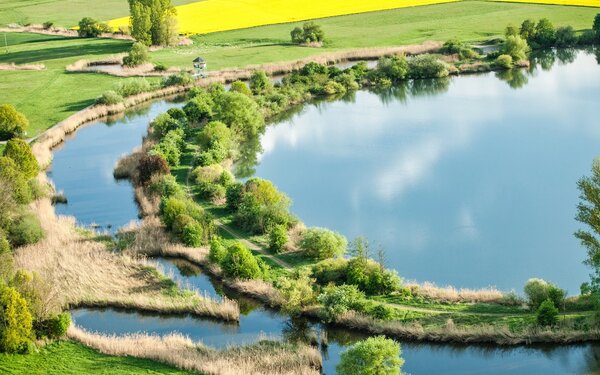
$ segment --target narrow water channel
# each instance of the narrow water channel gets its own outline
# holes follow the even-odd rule
[[[570,288],[587,277],[569,236],[575,225],[572,218],[576,179],[587,171],[593,157],[600,153],[600,136],[594,119],[600,76],[594,56],[576,52],[571,63],[556,61],[515,77],[489,75],[454,78],[448,81],[421,83],[402,92],[394,91],[379,94],[363,92],[339,102],[306,106],[305,110],[288,121],[269,128],[262,141],[264,150],[256,174],[271,179],[295,201],[294,211],[309,224],[331,227],[351,236],[357,232],[379,241],[398,237],[401,243],[417,246],[387,247],[394,254],[393,265],[404,275],[440,275],[438,281],[451,284],[459,274],[469,275],[464,284],[480,286],[505,278],[509,287],[520,285],[523,275],[531,276],[533,260],[542,258],[549,268],[536,270],[553,275],[558,270]],[[69,204],[57,206],[58,213],[75,216],[81,225],[97,224],[110,231],[138,217],[130,183],[115,181],[111,173],[118,158],[140,144],[150,119],[178,103],[157,101],[117,119],[97,121],[81,129],[56,152],[50,176],[58,189],[64,191]],[[91,331],[122,334],[140,331],[161,334],[179,332],[217,347],[252,342],[262,337],[299,338],[325,329],[329,345],[323,349],[325,374],[333,374],[341,351],[362,336],[352,332],[332,328],[304,320],[293,321],[250,300],[233,295],[189,263],[159,258],[160,267],[183,285],[188,285],[217,298],[226,295],[239,300],[243,312],[239,325],[185,316],[164,316],[106,309],[73,309],[74,323]],[[412,374],[600,374],[600,346],[594,345],[495,348],[491,347],[402,343],[405,371]],[[402,177],[382,182],[379,193],[394,198],[386,204],[373,199],[371,208],[364,200],[366,185],[334,183],[335,175],[343,181],[369,181],[379,165],[390,175]],[[447,226],[458,225],[453,231],[431,230],[419,241],[409,235],[421,233],[405,216],[412,213],[424,221],[428,215]],[[445,213],[445,201],[460,211],[460,199],[473,195],[471,220],[453,222]],[[513,272],[505,276],[502,259],[514,259],[512,246],[532,227],[537,237],[520,250],[519,264],[512,264]],[[539,109],[563,108],[561,103],[544,101],[546,90],[564,91],[564,98],[576,111],[565,113],[554,111],[538,119]],[[493,99],[503,103],[514,103],[522,121],[515,124],[513,116],[489,105]],[[463,233],[465,247],[444,248],[434,233],[447,240],[455,240],[456,233]],[[478,226],[475,219],[484,212],[498,228],[491,238],[485,226]],[[518,227],[525,210],[537,210],[533,218],[547,217],[540,223]],[[357,160],[357,139],[362,139],[361,153],[367,160]],[[553,241],[559,241],[544,253],[534,252]],[[368,231],[374,218],[380,218],[378,230]],[[431,122],[438,112],[446,119],[432,126]],[[529,81],[530,91],[512,89]],[[440,112],[439,101],[448,99],[446,110]],[[453,270],[444,272],[443,262],[452,265]],[[440,253],[437,260],[430,252],[437,247]],[[490,272],[488,265],[498,261],[498,267]],[[533,109],[529,124],[525,109]],[[315,204],[328,208],[312,212]],[[506,239],[504,247],[498,246],[497,239]],[[405,203],[394,203],[399,193]],[[476,245],[467,241],[473,235],[478,241]],[[458,186],[459,177],[464,178],[465,186]],[[516,152],[508,152],[512,141]],[[402,220],[393,219],[394,212],[401,216]],[[281,165],[293,166],[281,172]],[[506,186],[505,181],[522,183]],[[532,94],[540,100],[529,102]],[[455,106],[461,111],[447,110]]]

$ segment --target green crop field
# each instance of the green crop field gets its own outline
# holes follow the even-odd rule
[[[549,18],[556,26],[571,25],[580,30],[591,28],[594,17],[600,10],[593,8],[494,2],[473,0],[461,2],[328,18],[316,21],[325,31],[327,40],[323,48],[310,48],[289,44],[289,31],[298,24],[273,25],[193,37],[194,45],[164,49],[151,53],[151,60],[171,66],[191,67],[191,60],[199,55],[207,59],[209,70],[263,63],[294,60],[312,55],[347,49],[412,44],[430,40],[444,41],[454,37],[469,41],[481,41],[501,36],[506,25],[519,23],[526,18]],[[81,58],[96,59],[127,51],[130,46],[129,42],[101,39],[86,39],[55,37],[26,34],[7,33],[8,48],[0,48],[0,63],[42,63],[47,66],[45,71],[0,71],[0,103],[12,103],[30,119],[32,125],[29,134],[34,135],[91,104],[95,97],[114,86],[119,78],[93,73],[68,73],[64,70],[67,65]],[[93,13],[93,7],[71,0],[26,3],[38,5],[34,13],[50,15],[68,13],[74,18]],[[0,22],[19,22],[17,15],[10,16],[4,11],[14,1],[0,0]],[[97,3],[108,9],[115,0]],[[71,4],[73,9],[68,12],[57,9]],[[0,34],[0,46],[5,39]]]
[[[63,341],[50,344],[43,348],[39,352],[28,355],[16,355],[0,354],[0,373],[5,374],[54,375],[96,374],[129,375],[143,374],[147,375],[158,374],[170,374],[175,375],[196,374],[171,367],[154,361],[130,357],[122,357],[108,356],[74,342]]]

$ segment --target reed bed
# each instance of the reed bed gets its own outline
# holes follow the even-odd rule
[[[74,219],[70,217],[57,217],[49,199],[43,199],[33,204],[33,209],[38,215],[46,235],[44,239],[36,244],[20,248],[15,252],[15,263],[18,267],[37,272],[55,290],[53,294],[57,304],[64,308],[76,306],[105,306],[129,308],[161,313],[189,313],[200,316],[207,316],[230,321],[239,320],[239,309],[236,302],[229,300],[217,301],[195,293],[166,294],[159,277],[153,273],[148,271],[149,263],[137,258],[108,251],[106,244],[81,234],[76,228]]]
[[[72,325],[67,332],[68,337],[108,355],[121,356],[130,356],[149,359],[173,365],[182,369],[196,371],[206,374],[233,375],[242,374],[248,375],[269,374],[275,375],[310,374],[320,374],[322,363],[321,355],[317,349],[304,345],[276,343],[261,343],[240,347],[233,347],[221,350],[217,350],[206,346],[201,343],[194,343],[190,339],[179,334],[172,334],[162,337],[154,335],[138,334],[123,336],[110,336],[90,333]]]
[[[418,295],[430,299],[438,301],[455,303],[459,302],[474,303],[504,303],[505,301],[506,294],[493,287],[491,287],[480,289],[467,289],[463,288],[459,289],[452,286],[441,287],[429,282],[419,284],[415,282],[409,282],[404,285],[409,288],[414,295]]]
[[[71,37],[78,37],[77,30],[62,28],[64,27],[56,27],[46,28],[42,25],[36,24],[25,26],[14,24],[9,24],[8,27],[0,27],[0,32],[15,32],[34,33],[46,35],[51,35]],[[100,38],[114,39],[119,40],[135,40],[130,35],[114,33],[101,33]]]
[[[23,64],[7,63],[4,63],[0,64],[0,71],[27,71],[25,70],[34,71],[40,71],[45,69],[46,68],[44,64]]]
[[[165,71],[157,71],[152,63],[147,63],[134,67],[129,67],[122,65],[123,57],[128,54],[120,54],[100,60],[92,60],[84,59],[78,60],[66,67],[66,71],[71,72],[92,72],[100,74],[105,74],[120,77],[149,76],[164,76],[181,72],[183,70],[173,66]],[[108,65],[116,65],[120,65],[115,69],[109,70],[97,69],[93,68]]]

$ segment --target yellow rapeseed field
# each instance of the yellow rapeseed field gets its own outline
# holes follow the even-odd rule
[[[335,16],[426,5],[442,3],[456,2],[461,0],[206,0],[176,7],[179,31],[184,34],[204,34],[213,32],[245,28],[264,25],[283,23]],[[109,21],[109,25],[114,28],[128,25],[129,21],[128,16]]]
[[[560,5],[581,6],[596,7],[600,7],[600,0],[497,0],[503,2],[511,2],[528,3],[541,4]]]

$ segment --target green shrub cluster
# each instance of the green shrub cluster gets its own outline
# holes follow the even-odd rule
[[[234,144],[233,141],[231,131],[223,122],[217,121],[213,121],[206,124],[199,133],[198,142],[200,149],[197,158],[199,165],[204,166],[219,163],[229,157]]]
[[[545,18],[536,21],[529,19],[523,21],[519,29],[515,28],[507,28],[507,34],[511,34],[515,36],[519,36],[527,41],[528,44],[534,49],[554,47],[574,47],[578,45],[590,45],[600,43],[600,15],[597,15],[592,26],[592,30],[587,30],[578,35],[573,26],[566,26],[555,28],[551,21]]]
[[[556,307],[554,303],[551,299],[546,299],[541,303],[537,309],[536,314],[536,320],[539,325],[544,326],[551,326],[555,325],[558,321],[559,310]]]
[[[110,90],[106,91],[100,96],[95,100],[95,104],[104,105],[112,105],[116,104],[121,103],[124,101],[123,96],[122,96],[115,91],[113,90]]]
[[[199,193],[202,198],[216,201],[220,201],[226,199],[226,189],[234,180],[233,174],[218,164],[213,164],[211,165],[202,167],[202,166],[196,168],[192,173],[192,178],[198,186]]]
[[[186,245],[196,247],[206,244],[208,244],[215,232],[214,224],[211,216],[202,209],[198,204],[187,198],[177,195],[162,197],[159,209],[159,215],[164,225],[170,230]]]
[[[474,59],[479,58],[479,54],[473,49],[461,41],[457,39],[452,39],[447,41],[446,41],[440,50],[441,53],[445,54],[454,55],[458,55],[461,60],[466,59]]]
[[[533,310],[537,310],[538,308],[545,300],[550,299],[556,308],[564,306],[566,295],[566,291],[557,287],[557,286],[542,279],[533,278],[528,280],[524,288],[524,291],[528,299],[529,307]]]
[[[426,54],[412,57],[408,59],[408,63],[409,77],[414,79],[431,78],[440,78],[448,76],[449,72],[446,64],[433,55]]]
[[[77,31],[79,36],[85,38],[91,38],[100,36],[103,33],[109,33],[113,30],[106,24],[98,21],[90,17],[85,17],[80,20],[78,25],[79,27]]]
[[[269,249],[274,252],[278,253],[282,252],[286,245],[288,241],[288,231],[287,226],[279,224],[281,225],[276,225],[270,230],[269,235]]]
[[[220,265],[225,275],[230,278],[246,280],[261,278],[268,273],[268,267],[263,261],[253,255],[249,249],[239,242],[235,242],[227,247],[223,244],[222,240],[218,238],[214,238],[210,243],[209,256],[209,260],[214,263]]]
[[[170,75],[164,78],[162,82],[162,87],[177,86],[184,86],[191,85],[194,81],[192,75],[186,72],[181,72],[179,73]]]
[[[143,43],[137,42],[133,44],[131,49],[127,56],[123,57],[123,65],[130,67],[135,67],[145,63],[149,61],[148,48]]]
[[[118,83],[116,88],[116,92],[123,97],[126,97],[150,91],[151,89],[151,84],[144,78],[141,77],[137,78],[133,78],[122,80]]]
[[[29,121],[27,119],[22,113],[18,112],[14,106],[10,104],[0,104],[0,141],[8,140],[14,137],[24,136],[29,125]]]
[[[346,238],[340,234],[328,229],[315,227],[307,229],[303,234],[299,244],[300,249],[308,256],[317,259],[324,259],[342,256],[345,252],[348,244]]]
[[[172,167],[179,166],[182,150],[185,144],[184,139],[184,131],[181,129],[175,129],[167,132],[158,143],[153,146],[149,153],[149,154],[161,157]]]
[[[303,24],[302,28],[298,27],[294,28],[290,33],[292,42],[298,44],[304,44],[320,42],[324,42],[325,35],[323,31],[320,26],[312,22],[307,22]]]
[[[342,352],[340,362],[336,368],[337,374],[344,375],[356,374],[383,375],[395,375],[402,374],[401,369],[405,361],[401,356],[402,352],[399,344],[393,340],[389,339],[384,336],[375,336],[358,342]]]

